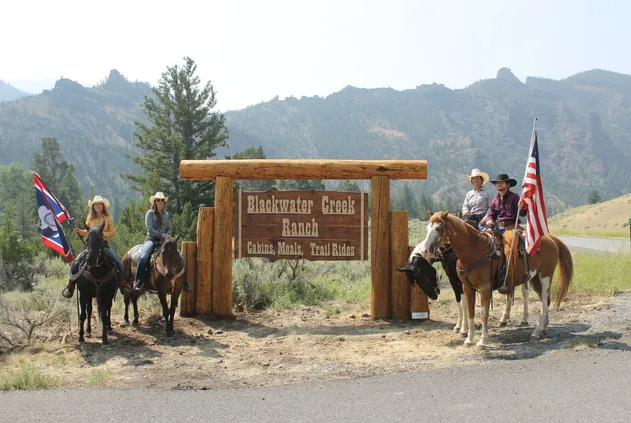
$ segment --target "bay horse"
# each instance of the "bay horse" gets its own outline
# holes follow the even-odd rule
[[[430,218],[421,254],[429,260],[435,253],[436,248],[449,241],[458,258],[457,264],[459,277],[462,282],[467,305],[469,331],[463,345],[468,346],[472,345],[475,330],[474,321],[476,293],[481,293],[482,335],[476,346],[484,348],[489,338],[488,331],[489,308],[493,290],[497,288],[496,278],[499,268],[493,235],[487,231],[481,232],[452,215],[448,211],[435,213],[429,211]],[[517,251],[517,243],[512,243],[515,231],[506,231],[502,238],[506,257],[511,257],[509,268],[514,287],[530,282],[541,300],[541,313],[536,327],[531,336],[531,340],[537,340],[547,333],[548,317],[548,310],[550,303],[550,288],[555,269],[559,269],[558,285],[555,302],[555,309],[559,308],[561,302],[567,293],[573,276],[573,263],[571,253],[565,244],[553,235],[549,234],[542,237],[541,244],[535,256],[528,256],[528,273],[526,274],[524,261]],[[510,312],[509,301],[506,308]],[[512,245],[513,253],[509,252]]]
[[[105,223],[94,227],[88,231],[86,243],[86,252],[84,261],[75,275],[71,275],[71,278],[76,278],[77,282],[78,297],[81,309],[80,316],[79,342],[85,342],[84,335],[84,324],[87,316],[88,321],[86,336],[91,337],[92,298],[96,298],[98,314],[102,330],[102,344],[108,344],[107,332],[112,330],[110,317],[112,304],[115,296],[120,276],[116,270],[116,266],[105,252],[105,241],[103,235],[103,230]]]
[[[137,291],[133,290],[136,269],[140,256],[142,243],[133,247],[123,256],[122,261],[124,284],[129,287],[129,292],[124,294],[122,286],[120,293],[124,295],[125,309],[124,319],[125,325],[129,325],[129,305],[131,300],[133,305],[134,315],[133,326],[138,325],[138,310],[137,299],[147,291],[148,285],[156,289],[161,303],[166,324],[166,336],[172,336],[174,332],[173,321],[178,302],[183,286],[182,276],[186,277],[185,261],[177,247],[179,235],[174,239],[168,238],[160,244],[152,255],[148,265],[148,279],[143,286],[143,290]],[[171,303],[169,308],[166,296],[171,294]]]

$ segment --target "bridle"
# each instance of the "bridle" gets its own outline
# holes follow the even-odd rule
[[[156,270],[163,276],[168,279],[173,286],[176,280],[184,274],[185,268],[182,257],[176,247],[175,255],[177,253],[177,259],[182,267],[177,274],[176,274],[169,280],[167,275],[169,272],[168,268],[164,266],[158,262],[157,258],[162,256],[166,243],[163,243],[160,248],[156,255],[156,259],[154,263]]]

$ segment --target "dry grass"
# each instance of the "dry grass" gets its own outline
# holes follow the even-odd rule
[[[629,236],[628,222],[631,217],[631,194],[630,194],[611,200],[592,205],[587,205],[571,209],[550,218],[549,223],[550,228],[553,233],[562,235],[612,237],[621,237],[625,238]]]

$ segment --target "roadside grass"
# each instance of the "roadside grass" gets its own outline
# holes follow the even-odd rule
[[[586,253],[573,253],[574,269],[574,279],[570,288],[570,292],[581,292],[593,294],[606,297],[615,295],[619,293],[631,290],[631,254],[620,253],[616,254],[599,255]]]
[[[23,390],[39,390],[55,388],[59,384],[59,380],[56,376],[50,375],[37,368],[34,364],[21,362],[17,368],[0,370],[0,391]]]

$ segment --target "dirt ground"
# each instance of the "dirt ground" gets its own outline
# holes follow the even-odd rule
[[[110,345],[100,346],[98,324],[93,329],[93,336],[84,344],[77,343],[76,328],[62,342],[54,340],[0,357],[0,363],[9,368],[22,363],[32,363],[47,373],[57,376],[60,388],[98,386],[129,388],[140,387],[167,389],[206,389],[287,384],[299,382],[344,379],[431,369],[457,365],[475,365],[493,360],[524,360],[544,354],[574,353],[585,348],[631,349],[631,293],[603,300],[571,293],[558,312],[551,311],[547,338],[531,343],[529,338],[541,308],[533,293],[530,303],[530,327],[520,326],[522,301],[518,293],[509,325],[500,329],[499,322],[504,306],[504,296],[495,293],[490,322],[491,342],[484,351],[462,346],[462,338],[451,331],[457,318],[453,292],[445,290],[443,296],[451,299],[432,302],[429,321],[373,321],[368,316],[369,308],[342,304],[280,312],[237,313],[235,320],[221,321],[199,318],[175,318],[176,334],[170,338],[165,337],[163,322],[155,315],[141,314],[139,327],[121,327],[122,316],[113,314],[113,331]]]

